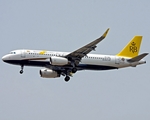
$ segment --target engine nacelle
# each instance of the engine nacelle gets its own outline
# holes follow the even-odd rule
[[[40,72],[41,77],[48,78],[53,78],[60,77],[60,73],[59,75],[58,72],[55,71],[50,69],[41,69]]]
[[[50,64],[52,65],[56,65],[61,66],[69,64],[69,62],[67,58],[59,57],[54,56],[50,57]]]

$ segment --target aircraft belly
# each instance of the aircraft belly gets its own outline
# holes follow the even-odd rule
[[[85,64],[80,64],[76,67],[79,69],[84,70],[106,70],[115,69],[119,69],[116,67],[109,66],[103,65],[99,65]]]
[[[31,60],[7,60],[9,61],[5,61],[10,64],[19,65],[32,66],[40,66],[38,67],[43,66],[41,67],[45,66],[44,67],[47,65],[50,65],[49,61],[44,60],[46,61],[44,61],[40,60],[42,61],[36,60],[38,61],[34,60],[35,61]]]

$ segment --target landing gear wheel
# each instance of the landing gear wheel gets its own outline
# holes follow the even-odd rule
[[[20,70],[20,74],[24,73],[23,72],[23,70]]]
[[[66,76],[64,80],[67,82],[71,79],[70,78],[69,76]]]
[[[72,73],[76,73],[77,71],[76,67],[75,69],[74,67],[72,70]]]

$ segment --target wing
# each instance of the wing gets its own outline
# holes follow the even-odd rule
[[[74,60],[74,62],[79,62],[82,58],[83,57],[85,56],[93,50],[95,50],[95,49],[97,46],[96,45],[105,38],[109,30],[109,27],[102,36],[88,44],[78,49],[73,52],[72,52],[69,54],[65,56],[65,57],[69,59]]]

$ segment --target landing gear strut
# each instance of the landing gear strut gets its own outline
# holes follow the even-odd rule
[[[21,74],[23,73],[23,67],[25,66],[21,65],[20,75]]]

